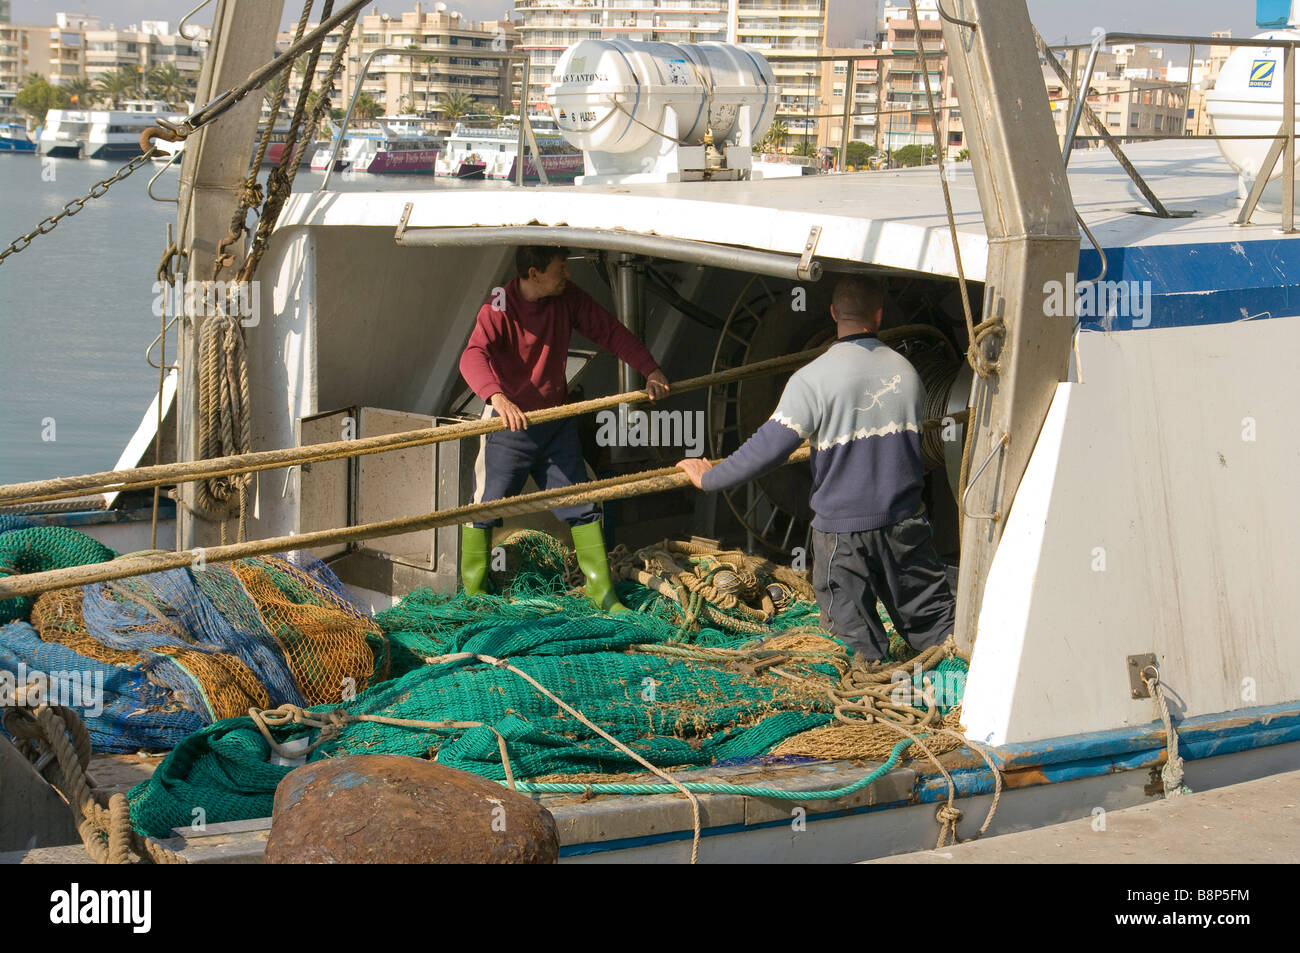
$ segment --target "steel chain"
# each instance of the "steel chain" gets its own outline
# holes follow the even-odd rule
[[[141,167],[152,158],[155,152],[151,151],[137,156],[119,169],[110,177],[94,184],[85,197],[74,199],[66,203],[62,211],[45,219],[34,229],[10,243],[8,247],[0,252],[0,265],[9,256],[26,249],[35,237],[52,232],[62,219],[75,214],[82,210],[90,199],[102,197],[113,184],[125,178]]]

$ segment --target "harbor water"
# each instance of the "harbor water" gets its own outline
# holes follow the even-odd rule
[[[158,167],[149,165],[114,186],[0,266],[0,484],[111,469],[142,418],[158,386],[158,372],[146,362],[146,350],[159,333],[155,276],[169,223],[175,221],[176,204],[151,200],[145,188]],[[48,158],[11,154],[0,156],[0,240],[4,246],[117,170],[122,162]],[[427,176],[333,175],[330,189],[345,191],[502,187],[503,183],[458,181]],[[180,171],[170,167],[154,186],[155,195],[175,197]],[[295,179],[295,191],[315,190],[324,176],[303,168]],[[174,349],[174,329],[167,344]]]

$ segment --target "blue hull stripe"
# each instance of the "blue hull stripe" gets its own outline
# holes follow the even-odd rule
[[[1041,772],[1043,783],[1056,783],[1157,766],[1165,760],[1165,733],[1159,721],[1147,725],[1009,745],[991,749],[991,754],[1004,771],[1031,769]],[[1178,723],[1180,754],[1188,762],[1276,745],[1300,742],[1300,702],[1192,717]],[[814,814],[817,801],[807,802],[809,821],[871,813],[946,800],[948,787],[941,774],[920,772],[912,797],[905,800]],[[569,845],[561,848],[560,857],[580,856],[690,839],[689,829],[603,842]],[[950,769],[957,798],[993,793],[993,777],[981,761],[977,767]],[[705,828],[700,832],[703,837],[790,826],[788,818],[754,825],[734,824]],[[961,749],[977,762],[978,756],[967,749]]]
[[[1133,307],[1115,309],[1130,312],[1107,317],[1096,311],[1079,315],[1084,330],[1130,330],[1146,328],[1189,327],[1300,315],[1300,239],[1264,239],[1232,242],[1172,245],[1147,245],[1106,249],[1107,265],[1106,282],[1149,283],[1148,314],[1132,314]],[[1100,272],[1100,260],[1095,248],[1082,249],[1077,273],[1085,279]]]

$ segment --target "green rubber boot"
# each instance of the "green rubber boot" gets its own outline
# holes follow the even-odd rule
[[[599,520],[571,527],[578,562],[587,581],[586,594],[590,601],[600,610],[613,613],[630,611],[617,598],[610,576],[608,559],[604,542],[602,525]]]
[[[472,526],[462,526],[460,564],[462,584],[466,595],[479,595],[484,593],[487,574],[491,530],[486,528],[476,528]]]

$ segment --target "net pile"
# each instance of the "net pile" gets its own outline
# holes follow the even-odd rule
[[[619,596],[634,612],[616,615],[597,614],[584,597],[569,590],[573,559],[554,538],[526,532],[507,539],[507,570],[494,577],[502,596],[441,595],[422,588],[376,618],[390,645],[392,677],[338,707],[346,720],[325,730],[299,725],[259,727],[250,717],[220,721],[189,737],[129,796],[133,823],[142,834],[166,837],[172,827],[189,823],[194,808],[201,806],[210,822],[269,816],[275,786],[296,765],[275,757],[262,729],[279,744],[300,738],[314,746],[305,759],[383,752],[423,757],[499,781],[507,777],[497,736],[504,737],[512,774],[520,780],[586,777],[644,770],[634,759],[616,749],[514,672],[476,658],[506,659],[653,765],[674,768],[744,761],[765,755],[786,740],[832,724],[835,706],[824,687],[837,684],[849,665],[843,646],[812,627],[817,608],[799,587],[760,624],[753,603],[718,606],[710,617],[661,588],[630,581],[619,584]],[[785,678],[747,671],[742,663],[757,648],[783,651]],[[715,580],[721,559],[678,551],[672,557],[683,572],[703,565],[704,577]],[[760,566],[749,565],[751,597],[779,580]],[[367,720],[368,716],[428,722],[478,722],[480,726],[397,725]]]
[[[197,806],[212,823],[268,816],[276,784],[299,762],[276,755],[272,745],[303,737],[311,760],[350,754],[391,753],[424,757],[492,779],[530,780],[598,777],[640,771],[644,767],[524,679],[532,678],[647,762],[668,769],[743,762],[776,754],[833,756],[879,744],[879,731],[845,739],[841,715],[852,670],[846,648],[816,627],[817,608],[803,575],[740,553],[721,553],[696,543],[666,543],[632,553],[614,552],[620,599],[633,611],[617,615],[599,614],[573,585],[579,578],[572,552],[548,535],[527,531],[505,540],[505,569],[493,573],[499,595],[442,595],[422,588],[372,620],[319,561],[261,557],[45,593],[32,608],[31,623],[0,628],[0,665],[76,669],[104,678],[104,711],[87,719],[97,751],[175,746],[151,778],[130,792],[131,817],[138,832],[159,838],[190,821]],[[270,726],[246,713],[288,705],[319,715],[315,725]],[[780,665],[753,665],[777,652]],[[899,659],[911,652],[898,640]],[[373,717],[422,723],[391,724]]]
[[[388,645],[374,621],[344,595],[341,585],[328,567],[308,555],[261,557],[163,572],[48,592],[37,598],[30,612],[31,626],[19,623],[0,629],[0,667],[14,677],[56,671],[70,673],[84,686],[103,688],[91,703],[73,705],[84,715],[96,751],[132,751],[141,748],[170,748],[204,725],[247,713],[250,708],[336,704],[388,676]],[[33,532],[19,529],[0,540]]]

